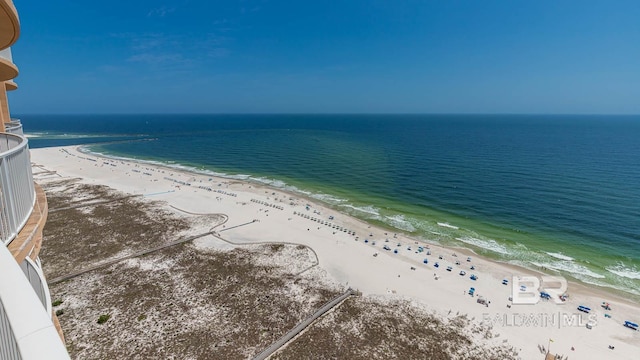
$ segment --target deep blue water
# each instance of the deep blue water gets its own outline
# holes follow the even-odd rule
[[[93,150],[116,155],[182,165],[232,176],[246,175],[255,180],[305,193],[364,220],[399,229],[428,240],[469,247],[487,256],[531,267],[544,266],[585,282],[614,287],[640,295],[640,116],[434,115],[176,115],[26,116],[22,117],[25,132],[41,136],[29,139],[31,148],[94,143]],[[438,222],[452,224],[460,229],[441,226]]]

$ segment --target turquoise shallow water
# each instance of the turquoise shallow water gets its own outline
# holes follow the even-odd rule
[[[544,267],[581,281],[614,288],[640,296],[640,188],[637,184],[640,176],[640,117],[587,116],[389,115],[105,115],[101,116],[22,116],[25,131],[41,136],[30,140],[30,147],[94,143],[93,151],[186,167],[233,177],[246,178],[306,194],[362,219],[433,241],[467,247],[486,256],[529,267]]]

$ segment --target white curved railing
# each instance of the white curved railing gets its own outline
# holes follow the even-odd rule
[[[28,142],[26,138],[12,134],[0,133],[0,240],[5,244],[10,243],[27,221],[33,210],[36,198],[28,149]]]
[[[19,135],[23,136],[23,129],[20,120],[14,119],[12,119],[12,121],[5,123],[5,131],[12,134]]]
[[[11,47],[0,50],[0,58],[2,58],[8,60],[9,62],[13,62],[11,48],[9,48]]]
[[[50,293],[43,273],[40,267],[30,257],[26,257],[20,265],[21,268],[27,279],[41,302],[47,313],[51,313],[52,309]]]
[[[0,246],[0,359],[22,359],[26,360],[47,359],[57,360],[62,359],[67,360],[69,356],[52,322],[51,313],[45,310],[16,261],[5,246]]]

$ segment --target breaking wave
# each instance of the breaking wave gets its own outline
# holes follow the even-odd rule
[[[485,240],[467,236],[463,237],[459,237],[455,239],[470,245],[480,248],[498,253],[504,255],[510,255],[511,253],[505,245],[499,243],[494,240],[490,239]]]
[[[572,261],[575,259],[573,258],[565,255],[561,253],[546,252],[546,254],[553,257],[557,259],[568,261]]]
[[[372,206],[368,206],[360,207],[349,204],[342,204],[339,206],[346,208],[347,208],[354,212],[368,215],[370,219],[371,218],[380,220],[380,213],[378,208]]]
[[[605,269],[611,273],[625,278],[637,280],[640,279],[640,270],[634,267],[629,267],[624,264],[620,262],[613,266],[606,267]]]
[[[575,277],[579,278],[583,276],[589,277],[597,279],[603,279],[607,276],[595,272],[589,269],[582,265],[569,261],[559,261],[551,263],[545,262],[544,263],[532,262],[530,263],[536,266],[553,270],[566,272],[570,274]]]
[[[386,223],[398,229],[410,232],[414,232],[416,229],[405,217],[404,215],[395,215],[391,216],[385,216],[383,220]]]

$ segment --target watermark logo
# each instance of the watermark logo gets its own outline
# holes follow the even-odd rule
[[[552,300],[557,304],[563,304],[562,296],[566,293],[567,287],[567,282],[564,277],[543,275],[539,277],[533,276],[513,276],[512,281],[512,303],[515,305],[532,305],[537,303],[542,299]]]
[[[587,327],[589,328],[597,326],[597,316],[594,314],[570,313],[561,312],[551,313],[545,313],[483,313],[482,318],[483,323],[503,327],[524,327],[547,328],[552,328]]]

